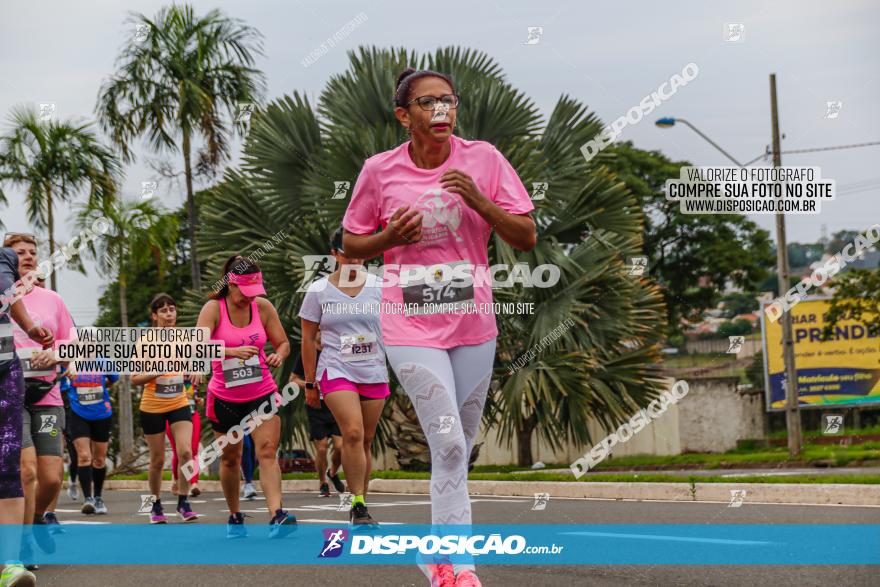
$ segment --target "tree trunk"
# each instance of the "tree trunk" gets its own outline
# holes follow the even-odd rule
[[[517,464],[520,466],[530,466],[534,463],[531,447],[531,438],[536,425],[536,417],[533,413],[523,423],[521,428],[517,430]]]
[[[47,186],[47,223],[49,242],[49,260],[53,258],[55,250],[54,235],[54,219],[53,214],[52,191],[51,184]],[[57,292],[57,271],[53,270],[50,276],[50,284],[51,290]]]
[[[128,376],[122,375],[119,390],[119,426],[121,462],[131,461],[134,446],[133,415],[130,380]],[[124,328],[128,327],[128,322],[126,292],[126,278],[123,267],[124,259],[121,244],[119,250],[119,271],[118,276],[121,325]]]
[[[192,278],[193,288],[197,291],[201,290],[201,285],[200,270],[196,250],[196,228],[198,220],[193,191],[191,159],[191,151],[190,136],[188,131],[184,131],[183,136],[183,149],[187,195],[188,225],[188,236],[190,244],[191,278]]]

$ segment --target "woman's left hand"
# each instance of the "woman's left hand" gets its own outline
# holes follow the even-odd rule
[[[448,169],[441,177],[440,182],[442,188],[450,192],[459,194],[468,206],[475,209],[488,199],[481,192],[471,177],[462,171],[455,169]]]
[[[31,365],[37,369],[42,369],[53,366],[58,363],[54,358],[54,354],[50,351],[33,351],[31,358]]]
[[[266,357],[266,363],[271,367],[277,368],[281,366],[282,360],[280,356],[276,353],[272,353]]]

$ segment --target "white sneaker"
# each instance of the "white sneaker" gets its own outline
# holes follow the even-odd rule
[[[69,497],[72,501],[79,501],[79,492],[78,487],[76,483],[69,482],[68,488],[67,489],[67,493]]]
[[[252,483],[246,483],[243,488],[243,499],[253,499],[257,496],[257,492]]]
[[[101,496],[94,497],[95,514],[108,514],[108,509],[105,504]]]
[[[91,497],[84,499],[84,503],[81,509],[81,513],[89,515],[96,513],[96,508],[95,499]]]

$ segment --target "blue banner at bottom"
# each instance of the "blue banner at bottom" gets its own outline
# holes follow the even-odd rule
[[[247,525],[247,537],[229,538],[226,525],[206,524],[133,525],[127,524],[88,525],[64,524],[62,534],[47,535],[47,526],[0,526],[0,552],[8,558],[13,544],[26,543],[24,562],[41,564],[150,565],[234,564],[243,565],[352,564],[412,564],[420,562],[545,565],[612,565],[619,564],[682,565],[717,565],[880,564],[880,525],[847,524],[753,525],[614,524],[610,525],[476,525],[469,526],[387,525],[372,528],[309,524],[289,527],[289,535],[270,538],[268,525]],[[30,538],[31,527],[37,534]]]

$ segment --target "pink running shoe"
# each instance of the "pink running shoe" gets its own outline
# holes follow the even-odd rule
[[[158,503],[154,503],[152,509],[150,519],[150,524],[166,524],[167,520],[164,513],[163,507]]]
[[[455,587],[457,585],[453,567],[451,564],[439,564],[435,565],[427,565],[430,572],[431,587]]]
[[[193,512],[190,505],[188,501],[184,501],[181,505],[178,506],[177,511],[178,515],[182,518],[184,522],[191,522],[196,520],[200,517],[197,513]]]
[[[482,587],[481,583],[475,574],[469,570],[464,570],[458,574],[454,583],[455,587]]]

